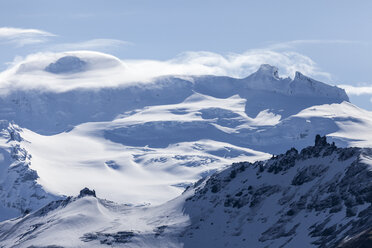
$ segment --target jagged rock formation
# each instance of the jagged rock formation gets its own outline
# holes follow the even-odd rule
[[[346,247],[368,244],[371,230],[371,149],[341,148],[335,145],[370,147],[372,139],[368,134],[372,126],[371,114],[350,104],[344,90],[317,81],[297,72],[293,79],[280,77],[277,68],[264,64],[252,75],[242,79],[211,76],[166,76],[139,83],[104,82],[112,77],[105,76],[125,70],[123,63],[114,57],[90,52],[64,53],[41,61],[27,61],[9,71],[5,78],[12,83],[0,97],[0,119],[14,120],[23,130],[12,122],[2,121],[0,127],[0,220],[9,219],[0,224],[0,240],[3,247],[22,246],[82,247],[124,245],[130,247],[223,247]],[[230,168],[209,176],[231,162],[245,160],[256,161],[285,151],[290,145],[295,147],[268,160],[253,163],[243,162],[234,163]],[[121,201],[134,201],[141,206],[116,204],[96,197],[96,192],[88,188],[93,188],[106,198]],[[335,143],[328,143],[326,137],[316,136],[315,146],[307,147],[316,133],[329,135]],[[207,177],[170,202],[163,203],[181,194],[182,190],[201,177]],[[40,75],[40,82],[27,81],[35,74]],[[165,204],[152,207],[146,206],[145,201]],[[69,234],[69,240],[61,238],[61,229]],[[28,82],[27,90],[20,86],[24,79]],[[64,197],[77,193],[84,186],[78,197]]]
[[[10,217],[15,217],[37,209],[51,201],[59,198],[44,191],[40,184],[37,183],[38,175],[36,171],[30,168],[31,160],[31,155],[22,147],[21,142],[23,140],[21,136],[21,130],[17,125],[2,120],[0,138],[1,142],[0,149],[0,214],[0,220],[8,219]]]
[[[78,197],[91,196],[96,197],[96,193],[95,190],[90,190],[89,188],[85,187],[85,188],[81,190]]]
[[[348,148],[338,148],[333,144],[327,143],[326,137],[316,136],[315,146],[308,147],[299,152],[294,148],[267,161],[252,163],[236,163],[230,168],[209,178],[206,182],[200,183],[195,186],[196,194],[186,200],[185,212],[190,215],[192,223],[188,230],[183,233],[181,240],[185,243],[185,247],[198,247],[212,243],[214,247],[228,247],[249,245],[257,247],[337,247],[342,244],[346,246],[348,238],[368,232],[372,226],[372,178],[370,157],[372,153],[372,149]],[[210,233],[211,237],[204,234]]]
[[[10,247],[14,244],[25,248],[28,244],[70,247],[101,247],[125,245],[127,247],[243,247],[318,247],[322,248],[351,247],[367,247],[370,243],[370,231],[372,227],[372,196],[371,149],[351,148],[339,148],[327,142],[326,137],[317,136],[315,144],[298,151],[293,148],[268,160],[251,163],[245,162],[235,163],[229,168],[198,182],[187,190],[179,197],[158,207],[119,205],[94,197],[95,192],[87,189],[81,190],[86,197],[70,197],[64,200],[54,201],[43,208],[22,218],[0,223],[0,240],[5,247]],[[61,229],[67,225],[74,230],[69,241],[58,238]]]

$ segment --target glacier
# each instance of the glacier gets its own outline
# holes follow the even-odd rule
[[[173,247],[199,245],[205,233],[197,231],[194,241],[187,238],[194,235],[190,228],[195,228],[193,215],[209,215],[192,212],[204,208],[204,198],[191,206],[185,196],[194,198],[203,191],[207,181],[228,173],[244,160],[244,168],[254,176],[258,161],[265,161],[293,147],[298,150],[311,146],[316,135],[326,136],[334,148],[333,155],[349,147],[372,147],[372,136],[368,134],[372,126],[372,113],[353,105],[343,89],[320,82],[297,72],[293,78],[281,78],[276,67],[265,64],[260,66],[256,72],[244,78],[207,75],[169,75],[144,79],[140,81],[132,80],[128,66],[112,55],[85,51],[50,54],[38,61],[29,58],[0,73],[0,118],[1,122],[0,143],[0,221],[0,239],[7,243],[18,242],[21,247],[29,245],[61,245],[65,247],[99,245],[107,238],[109,245],[116,240],[132,240],[124,243],[130,247],[168,246]],[[236,245],[241,245],[229,231],[212,242],[217,247],[228,239]],[[54,236],[66,228],[71,228],[72,242]],[[85,187],[96,190],[96,196],[74,197]],[[257,247],[263,247],[276,239],[257,238]],[[308,165],[315,174],[324,167]],[[132,220],[126,227],[121,227],[124,217]],[[16,226],[20,228],[15,237],[9,234]],[[161,214],[170,211],[169,223]],[[39,234],[33,239],[26,236],[34,232]],[[219,203],[228,196],[219,194]],[[148,216],[136,224],[142,214]],[[90,209],[86,216],[79,211]],[[277,248],[282,240],[271,244]],[[55,218],[66,224],[53,223]],[[281,188],[288,182],[281,179]],[[137,226],[134,233],[129,225]],[[315,163],[334,163],[321,160]],[[208,207],[207,212],[212,214],[212,208]],[[339,167],[345,169],[349,162]],[[49,221],[53,227],[43,224]],[[272,215],[261,218],[273,219]],[[362,155],[365,161],[369,155]],[[204,226],[208,231],[214,228]],[[216,216],[224,215],[217,211]],[[150,221],[158,224],[148,225]],[[122,228],[111,228],[117,225]]]

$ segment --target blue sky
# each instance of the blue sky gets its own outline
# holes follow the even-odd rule
[[[280,53],[293,52],[306,56],[317,69],[327,74],[315,74],[310,76],[326,82],[339,85],[355,86],[349,90],[352,102],[372,111],[372,79],[371,75],[372,63],[372,34],[371,30],[372,20],[372,1],[262,1],[178,0],[129,0],[105,1],[89,0],[81,1],[13,0],[0,2],[0,67],[3,71],[16,57],[38,52],[76,50],[94,50],[111,54],[121,59],[170,60],[187,51],[206,51],[226,56],[230,54],[243,54],[248,51],[267,50]]]

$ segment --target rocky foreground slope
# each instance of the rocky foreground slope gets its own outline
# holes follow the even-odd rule
[[[79,196],[52,202],[39,210],[16,219],[0,223],[0,240],[3,247],[43,247],[47,246],[62,247],[222,247],[370,247],[371,242],[370,236],[372,225],[372,150],[359,148],[339,148],[327,142],[325,137],[316,136],[315,146],[306,147],[299,152],[295,149],[290,149],[284,154],[274,156],[269,160],[252,163],[245,162],[235,163],[230,167],[205,179],[188,188],[181,196],[160,206],[140,206],[120,205],[95,197],[95,192],[84,189]]]
[[[245,246],[260,247],[338,247],[353,237],[369,231],[372,226],[372,150],[356,148],[338,148],[333,144],[328,144],[325,137],[316,136],[315,146],[308,147],[299,152],[295,149],[288,150],[285,154],[280,155],[266,161],[253,163],[236,163],[230,168],[213,176],[196,188],[194,195],[186,200],[185,211],[191,218],[191,225],[181,239],[189,246],[212,243],[217,247],[241,247]],[[214,233],[211,238],[204,239],[205,235]]]

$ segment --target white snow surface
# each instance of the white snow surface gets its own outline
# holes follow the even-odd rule
[[[122,203],[144,203],[159,204],[176,197],[184,190],[184,186],[188,185],[199,179],[201,175],[207,175],[225,166],[231,161],[249,160],[253,161],[267,158],[268,154],[234,146],[227,143],[218,142],[211,140],[202,140],[195,142],[176,143],[164,148],[146,148],[127,146],[111,142],[103,138],[99,126],[107,123],[90,123],[79,126],[70,132],[51,136],[44,136],[25,130],[23,136],[28,142],[23,143],[25,147],[32,155],[32,161],[31,168],[38,172],[39,177],[38,181],[47,191],[57,195],[76,195],[80,189],[86,186],[97,190],[98,196]],[[228,156],[230,150],[235,150],[235,157]]]
[[[21,134],[24,140],[21,145],[32,155],[31,168],[37,172],[39,177],[38,182],[48,192],[58,195],[76,195],[80,189],[86,186],[96,189],[100,197],[109,199],[121,203],[146,203],[157,204],[162,203],[175,197],[183,191],[184,187],[194,182],[204,176],[222,168],[233,161],[254,161],[268,158],[269,154],[242,147],[238,147],[228,143],[205,139],[186,142],[167,143],[164,147],[141,147],[124,145],[105,139],[104,134],[119,129],[130,130],[136,139],[136,128],[140,128],[150,122],[155,124],[157,129],[161,129],[163,124],[167,122],[174,122],[173,132],[186,123],[190,123],[197,128],[204,123],[208,122],[200,116],[199,108],[223,110],[229,111],[246,123],[253,126],[275,124],[278,118],[266,113],[260,114],[254,119],[247,117],[244,112],[244,100],[238,97],[232,97],[228,99],[219,99],[195,94],[180,104],[148,107],[131,115],[123,115],[110,122],[92,122],[79,125],[70,131],[50,136],[41,135],[26,129]],[[186,140],[191,134],[187,131],[181,133],[180,140]],[[150,129],[147,133],[140,132],[144,137],[154,135],[154,130]],[[186,114],[173,113],[181,108]],[[201,126],[201,130],[207,132],[208,126]]]
[[[280,77],[277,68],[263,64],[256,73],[241,79],[218,76],[185,76],[145,77],[140,82],[131,80],[129,68],[121,61],[110,55],[88,52],[69,52],[45,55],[39,62],[32,56],[0,74],[0,119],[7,120],[1,123],[0,148],[0,219],[5,220],[32,212],[51,201],[78,194],[82,188],[88,187],[96,190],[98,198],[76,198],[62,210],[45,219],[26,217],[24,225],[17,224],[19,219],[3,222],[0,228],[12,228],[12,224],[21,226],[22,232],[42,226],[36,222],[53,223],[40,229],[38,239],[18,241],[28,245],[56,244],[69,247],[99,245],[99,241],[85,242],[80,238],[90,232],[100,232],[99,239],[104,239],[106,227],[112,232],[129,231],[130,226],[142,234],[130,238],[132,247],[150,247],[155,242],[159,246],[178,247],[183,246],[174,235],[189,224],[190,219],[181,211],[186,196],[181,194],[185,188],[200,179],[229,167],[233,162],[265,160],[292,147],[300,149],[312,144],[316,134],[326,135],[339,146],[346,147],[351,146],[372,147],[372,136],[368,134],[372,127],[372,113],[350,104],[344,90],[316,81],[298,72],[293,79]],[[167,211],[172,213],[175,231],[165,232],[166,238],[153,237],[154,228],[162,233],[163,224],[169,226]],[[70,230],[71,244],[53,235],[62,230]],[[14,242],[15,238],[11,235],[4,239]],[[214,244],[218,246],[222,241],[217,238]]]
[[[366,159],[360,161],[359,159],[370,155],[372,151],[354,148],[340,149],[329,144],[319,144],[300,153],[292,149],[286,153],[270,160],[253,164],[245,163],[238,163],[227,169],[199,182],[174,199],[158,206],[134,206],[118,204],[91,196],[75,197],[53,202],[41,209],[23,217],[0,223],[0,239],[4,247],[54,246],[71,247],[246,247],[318,247],[323,244],[327,247],[334,247],[348,234],[360,231],[353,223],[360,221],[359,227],[370,226],[368,222],[359,219],[358,214],[367,217],[371,210],[366,189],[371,186],[370,179],[371,175],[368,171],[371,161]],[[347,211],[355,211],[351,216]],[[351,186],[352,192],[346,192]]]
[[[238,161],[255,161],[268,158],[273,153],[280,153],[292,146],[301,148],[311,144],[315,134],[329,134],[339,145],[370,145],[370,138],[361,134],[359,142],[342,131],[345,124],[352,126],[356,133],[372,125],[368,117],[364,119],[364,125],[360,125],[360,111],[364,116],[371,116],[369,112],[361,110],[347,102],[348,98],[343,90],[314,80],[297,73],[294,79],[280,78],[277,68],[263,64],[258,71],[244,79],[210,76],[176,76],[162,77],[139,83],[119,85],[102,83],[99,88],[90,86],[84,82],[108,79],[105,75],[112,74],[119,79],[124,76],[117,71],[125,71],[125,65],[119,60],[109,55],[90,52],[69,52],[65,53],[44,55],[42,60],[36,61],[32,56],[2,74],[2,83],[14,85],[0,97],[0,118],[13,121],[22,127],[19,132],[22,139],[16,143],[30,156],[27,168],[35,172],[35,183],[48,194],[58,197],[77,194],[82,187],[96,188],[99,197],[122,203],[141,204],[160,204],[177,196],[189,185],[197,180]],[[355,119],[345,121],[344,115],[355,116]],[[27,207],[32,210],[40,206],[36,204]],[[46,84],[55,84],[56,88],[48,88]],[[335,112],[331,118],[326,110]],[[2,203],[11,205],[12,200]],[[52,72],[47,70],[48,66],[52,66]],[[344,109],[337,112],[333,108]],[[311,108],[320,108],[312,112]],[[25,211],[24,207],[16,211]]]
[[[25,58],[17,57],[7,70],[0,73],[0,95],[15,89],[34,89],[49,90],[58,92],[81,88],[91,89],[95,88],[125,86],[139,82],[149,82],[156,77],[175,75],[225,75],[242,78],[256,70],[261,63],[271,63],[279,66],[285,75],[295,75],[295,71],[302,71],[308,74],[329,78],[328,74],[318,70],[315,65],[310,59],[295,53],[287,53],[283,54],[272,51],[262,51],[254,50],[241,55],[233,54],[225,56],[208,52],[186,52],[173,59],[164,61],[119,59],[111,55],[92,51],[75,51],[55,53],[43,52],[29,55]]]
[[[82,187],[96,188],[99,197],[122,203],[141,204],[139,203],[161,204],[179,195],[187,185],[226,166],[232,162],[261,160],[270,157],[268,153],[255,151],[260,149],[270,153],[278,151],[276,142],[281,144],[280,148],[290,147],[296,140],[299,147],[307,145],[310,137],[314,137],[317,132],[326,133],[338,143],[356,145],[365,147],[371,144],[370,137],[363,134],[364,128],[372,126],[371,114],[348,103],[325,105],[309,108],[280,122],[280,117],[265,110],[261,112],[254,118],[248,117],[244,111],[245,100],[235,96],[225,99],[220,99],[195,93],[183,102],[178,104],[145,107],[145,108],[121,115],[109,122],[90,122],[76,126],[71,131],[49,136],[41,135],[24,128],[21,134],[24,140],[21,144],[32,156],[30,168],[36,171],[39,177],[37,181],[48,192],[55,195],[76,195]],[[358,137],[354,132],[353,139],[342,131],[346,124],[353,130],[361,130]],[[250,149],[251,140],[260,145]],[[357,117],[362,115],[358,111],[364,112],[364,119]],[[358,121],[349,121],[346,116]],[[364,125],[359,125],[362,120]]]

